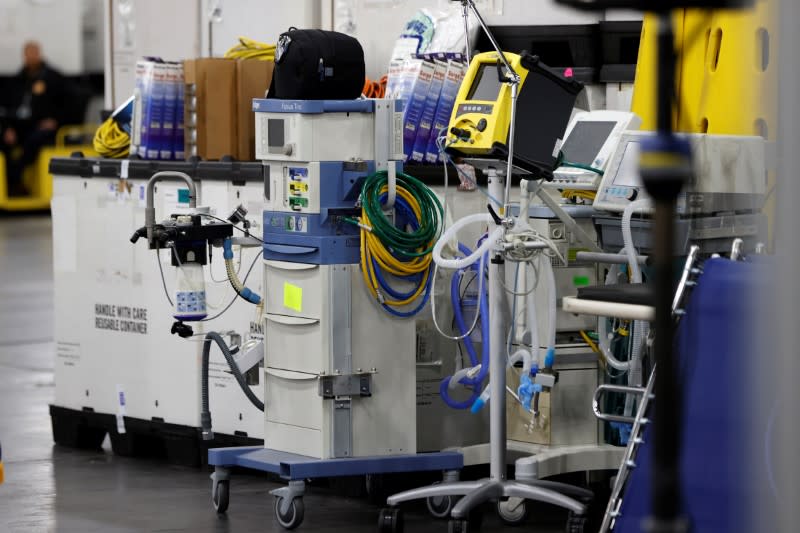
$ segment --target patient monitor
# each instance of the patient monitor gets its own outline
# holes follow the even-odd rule
[[[624,131],[639,129],[642,120],[634,113],[612,111],[579,112],[573,119],[564,136],[564,141],[560,148],[560,165],[554,173],[555,178],[550,186],[562,188],[589,190],[596,190]]]
[[[766,192],[767,171],[766,156],[766,144],[762,137],[697,134],[678,134],[691,142],[694,173],[693,181],[687,184],[678,199],[677,211],[681,215],[709,215],[721,213],[757,212],[761,209]],[[622,212],[629,203],[639,198],[648,198],[640,177],[639,164],[642,143],[655,133],[642,131],[623,134],[599,187],[594,205],[596,210],[615,212]]]

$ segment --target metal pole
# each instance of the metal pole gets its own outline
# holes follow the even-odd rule
[[[669,200],[656,201],[654,227],[655,286],[656,308],[655,327],[658,339],[654,346],[656,365],[659,370],[656,374],[654,461],[652,499],[653,516],[662,523],[672,522],[680,513],[679,461],[681,396],[678,389],[672,346],[675,330],[671,314],[673,269],[672,264],[674,231],[673,220],[676,202]]]
[[[500,282],[500,278],[503,274],[503,262],[501,254],[492,252],[490,255],[488,287],[490,329],[490,475],[493,480],[501,481],[506,479],[506,452],[507,443],[506,420],[506,359],[503,355],[505,348],[504,343],[506,336],[503,320],[503,288]],[[489,193],[494,196],[499,195],[504,188],[504,178],[506,183],[510,181],[509,176],[502,177],[502,172],[496,172],[494,178],[489,183]]]
[[[511,110],[508,143],[508,157],[506,175],[506,180],[504,192],[504,211],[503,215],[507,217],[510,213],[510,190],[514,168],[513,161],[513,157],[515,146],[515,129],[517,104],[519,88],[519,80],[510,81],[511,97]]]
[[[658,69],[657,92],[657,126],[660,133],[671,136],[673,132],[672,122],[676,80],[675,75],[676,64],[674,34],[670,12],[659,13],[658,40]]]
[[[506,403],[505,399],[506,389],[506,359],[501,356],[505,337],[503,330],[502,287],[500,283],[500,270],[503,264],[502,256],[498,254],[491,261],[489,265],[490,335],[490,446],[490,475],[493,480],[501,481],[506,479]]]
[[[674,220],[676,209],[676,201],[688,169],[678,164],[672,166],[642,167],[643,181],[655,204],[653,249],[657,341],[654,346],[655,362],[657,368],[655,388],[653,462],[651,504],[651,515],[643,525],[647,531],[662,533],[678,533],[688,530],[688,523],[681,511],[682,507],[680,484],[680,458],[682,397],[673,351],[675,324],[672,317],[674,237]],[[670,152],[677,149],[672,126],[676,66],[674,44],[674,34],[670,11],[659,12],[657,110],[660,152]]]
[[[462,14],[464,26],[465,52],[466,61],[468,66],[471,62],[471,47],[469,29],[469,13],[468,6],[466,2],[462,2]]]
[[[477,8],[473,0],[464,0],[462,1],[468,5],[475,16],[484,32],[490,41],[494,49],[498,52],[500,60],[508,71],[510,76],[516,81],[519,82],[520,78],[505,57],[498,43],[489,29]]]

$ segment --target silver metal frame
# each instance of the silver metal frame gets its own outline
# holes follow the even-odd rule
[[[594,409],[597,417],[602,420],[632,422],[633,426],[623,460],[619,468],[599,533],[605,533],[613,529],[616,520],[620,515],[620,510],[622,503],[622,493],[625,488],[629,474],[636,468],[635,458],[639,447],[643,442],[643,428],[651,422],[646,416],[649,403],[654,397],[656,367],[654,366],[649,377],[647,385],[644,389],[612,386],[600,386],[596,392]],[[627,394],[634,394],[642,396],[634,420],[617,420],[622,417],[600,413],[596,402],[598,397],[605,391],[621,392]],[[684,310],[679,308],[687,293],[687,289],[696,285],[696,281],[690,278],[702,272],[696,265],[700,247],[693,244],[687,257],[672,305],[673,316],[680,317],[684,314]]]
[[[465,520],[471,510],[486,502],[512,497],[538,501],[564,508],[579,516],[586,515],[587,506],[577,499],[586,500],[591,497],[591,493],[570,485],[552,482],[544,482],[533,478],[522,481],[507,480],[506,475],[507,468],[506,383],[506,358],[501,356],[504,348],[504,328],[503,289],[501,279],[504,270],[499,262],[489,262],[489,274],[490,358],[490,478],[478,481],[448,482],[414,489],[390,496],[386,503],[393,507],[408,501],[449,496],[461,498],[451,511],[451,517],[456,520]],[[500,172],[495,172],[496,179],[490,179],[490,195],[499,195],[503,189],[508,190],[509,179]],[[496,243],[496,257],[502,257],[504,250],[502,243]]]

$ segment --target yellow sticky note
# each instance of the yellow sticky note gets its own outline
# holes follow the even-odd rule
[[[283,305],[288,308],[297,312],[302,312],[302,305],[303,289],[300,287],[284,281],[284,291]]]

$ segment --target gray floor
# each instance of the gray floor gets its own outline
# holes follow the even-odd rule
[[[49,217],[0,217],[0,434],[7,482],[0,486],[0,531],[17,532],[57,531],[72,532],[188,531],[195,532],[282,532],[274,520],[271,497],[267,491],[279,486],[260,476],[237,474],[232,481],[231,502],[227,516],[218,517],[210,506],[208,471],[170,466],[158,461],[115,457],[106,446],[103,452],[84,452],[53,446],[47,408],[53,397],[53,286],[51,268],[51,225]],[[374,532],[378,509],[361,499],[345,498],[332,489],[313,488],[306,497],[306,519],[300,531],[339,532]],[[446,523],[432,521],[421,508],[410,508],[406,513],[406,532],[446,532]],[[543,508],[525,529],[541,532],[563,531],[563,515]],[[484,532],[505,530],[491,513],[484,524]]]

